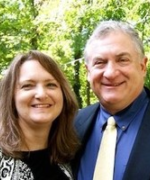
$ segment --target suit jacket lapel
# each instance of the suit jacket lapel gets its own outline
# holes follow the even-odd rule
[[[149,180],[150,178],[150,102],[149,104],[144,117],[140,128],[135,141],[130,157],[127,165],[123,180]]]

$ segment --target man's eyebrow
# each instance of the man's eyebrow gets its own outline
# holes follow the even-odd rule
[[[116,55],[118,57],[127,55],[128,56],[132,56],[127,52],[123,52]]]
[[[104,60],[107,59],[101,56],[95,56],[93,59],[94,61],[99,60]]]

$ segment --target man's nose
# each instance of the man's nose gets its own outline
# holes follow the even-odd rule
[[[117,64],[115,63],[108,63],[104,70],[103,76],[107,78],[112,78],[112,79],[119,75],[119,69]]]

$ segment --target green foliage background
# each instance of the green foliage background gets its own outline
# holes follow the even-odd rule
[[[83,51],[87,39],[100,21],[108,19],[124,20],[133,24],[139,32],[142,39],[143,39],[146,55],[150,57],[150,4],[149,0],[125,0],[72,0],[0,0],[0,68],[1,76],[15,55],[20,52],[27,51],[31,49],[37,49],[50,55],[58,62],[70,81],[72,87],[76,94],[80,108],[97,101],[96,98],[93,94],[86,79],[86,71],[84,66]],[[150,88],[150,63],[148,63],[147,70],[147,76],[145,81],[145,85]]]

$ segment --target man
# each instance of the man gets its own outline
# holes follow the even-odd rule
[[[91,180],[96,178],[94,178],[96,163],[99,149],[105,128],[107,123],[107,119],[111,116],[115,119],[117,130],[117,139],[115,153],[115,160],[113,172],[113,180],[150,180],[150,102],[150,93],[148,89],[144,87],[144,80],[146,73],[146,68],[147,58],[144,53],[143,45],[137,33],[129,24],[117,21],[105,21],[100,23],[91,36],[86,45],[85,50],[85,60],[87,71],[87,77],[93,91],[98,98],[99,102],[83,109],[79,111],[75,121],[75,126],[82,141],[82,148],[80,152],[77,156],[76,161],[78,167],[77,180]],[[77,159],[80,161],[78,165]]]

